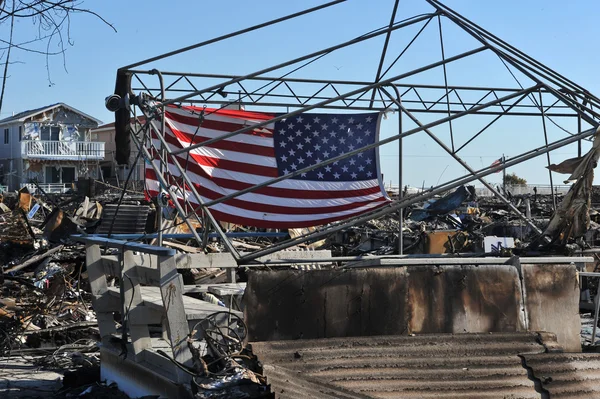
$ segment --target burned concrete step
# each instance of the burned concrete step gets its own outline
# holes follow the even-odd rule
[[[252,343],[253,351],[265,366],[264,371],[278,398],[292,398],[295,390],[288,392],[289,375],[296,375],[294,384],[302,386],[301,379],[306,378],[306,384],[322,383],[321,394],[314,395],[315,398],[348,397],[348,392],[370,398],[398,398],[402,399],[425,398],[541,398],[540,393],[536,391],[535,382],[530,379],[519,355],[523,353],[544,353],[548,344],[555,344],[556,336],[543,334],[544,343],[538,333],[518,333],[482,334],[428,334],[413,336],[387,336],[278,341]],[[331,387],[342,390],[340,394],[332,394]]]

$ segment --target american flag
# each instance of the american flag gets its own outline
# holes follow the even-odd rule
[[[490,165],[490,169],[491,168],[502,165],[503,163],[503,158],[500,158],[496,160]],[[502,171],[503,170],[499,170],[494,173],[501,173]]]
[[[206,202],[290,173],[373,143],[378,140],[379,113],[349,114],[326,114],[304,113],[191,150],[189,158],[185,152],[176,156],[202,198]],[[313,226],[353,217],[382,206],[389,202],[380,177],[378,155],[374,148],[345,159],[270,185],[210,207],[211,211],[217,220],[243,225],[270,228],[289,228]],[[172,150],[180,149],[274,118],[276,114],[270,114],[227,109],[214,109],[185,106],[168,108],[165,114],[166,127],[165,138]],[[146,186],[149,195],[154,196],[160,191],[154,170],[146,164]],[[160,129],[160,120],[152,121],[154,146],[160,147],[156,134]],[[170,164],[167,182],[181,177],[175,166]],[[195,203],[189,191],[184,194],[190,202]]]

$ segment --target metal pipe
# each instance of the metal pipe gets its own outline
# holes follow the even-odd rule
[[[552,171],[550,168],[551,163],[550,152],[546,153],[550,185],[552,194],[553,210],[556,211],[557,204],[556,200],[556,196],[554,190]],[[543,106],[543,101],[541,92],[539,92],[540,107],[542,114],[542,119],[543,131],[546,145],[548,145],[548,137],[546,124]],[[581,143],[580,139],[578,142]]]
[[[163,240],[162,234],[163,230],[163,214],[162,197],[164,193],[161,186],[159,193],[159,197],[157,203],[158,207],[157,211],[158,211],[157,217],[158,225],[158,246],[162,246]],[[161,91],[161,101],[165,101],[165,89],[163,76],[161,75],[159,71],[156,71],[159,80]],[[161,158],[166,161],[167,158],[167,149],[164,143],[163,143],[160,150],[161,152]],[[166,126],[166,119],[162,117],[161,126],[161,132],[162,136],[165,136]],[[164,177],[165,169],[165,164],[161,162],[160,167],[160,172]],[[163,116],[164,116],[166,111],[164,106],[161,106]],[[166,170],[168,170],[168,166],[166,166]]]
[[[420,195],[415,195],[397,203],[381,209],[367,213],[362,216],[332,224],[324,229],[307,234],[281,243],[273,247],[254,252],[248,255],[242,256],[238,264],[242,265],[257,258],[262,257],[286,248],[327,236],[334,232],[381,217],[407,206],[427,200],[433,196],[447,191],[496,172],[498,167],[490,168],[488,167],[474,175],[455,179],[454,181],[443,184]],[[579,139],[594,135],[596,129],[590,129],[577,136],[570,136],[555,142],[547,146],[537,148],[514,158],[506,162],[504,166],[509,167],[539,156],[545,154],[545,152],[557,149],[575,142]]]
[[[447,71],[446,64],[444,64],[443,67],[444,85],[446,94],[445,94],[447,106],[448,116],[451,116],[450,109],[449,89],[448,86]],[[441,17],[439,14],[436,19],[438,19],[439,35],[441,50],[441,54],[442,60],[445,60],[445,53],[444,46],[442,28]],[[449,130],[451,141],[452,152],[455,152],[454,138],[453,133],[452,121],[447,122],[449,126]]]
[[[596,339],[596,335],[598,322],[600,310],[600,294],[597,292],[594,299],[595,306],[594,321],[593,329],[592,334],[592,338],[591,342],[592,346],[595,345]]]
[[[533,230],[539,234],[543,232],[534,224],[513,204],[483,178],[478,178],[478,180],[498,198],[508,206],[517,216],[525,221]],[[424,131],[441,147],[470,173],[476,175],[476,171],[473,169],[456,154],[428,128],[423,128]],[[410,119],[418,126],[423,127],[424,125],[413,115],[404,108],[402,104],[397,102],[396,105],[409,116]],[[380,88],[392,101],[396,101],[385,88]],[[503,168],[504,171],[507,168]]]
[[[389,43],[391,35],[391,30],[387,32],[384,43],[377,71],[376,73],[375,82],[379,81],[386,56]],[[399,3],[399,0],[395,0],[392,13],[390,18],[389,27],[387,28],[392,29],[393,25],[396,15]],[[370,108],[372,108],[375,98],[375,88],[373,90],[370,102]]]
[[[284,77],[256,76],[244,80],[273,81],[279,81],[293,83],[325,84],[363,86],[374,83],[371,81],[359,81],[331,80],[302,78]],[[219,74],[197,73],[166,71],[162,71],[163,76],[184,76],[204,78],[225,79],[236,79],[244,77],[240,75]],[[447,86],[452,90],[494,91],[504,91],[513,92],[519,90],[515,88],[499,87],[493,87],[453,85]],[[392,83],[400,88],[413,89],[411,88],[426,89],[445,89],[444,85],[420,84],[398,83]],[[150,74],[149,70],[131,70],[130,73],[137,74]]]
[[[280,238],[288,236],[288,232],[229,232],[225,233],[227,237],[236,238]],[[110,238],[126,240],[131,240],[150,239],[157,238],[157,233],[153,233],[149,234],[112,234]],[[193,234],[189,233],[163,233],[163,239],[190,239],[195,238]],[[216,233],[208,233],[208,238],[220,238],[220,236]],[[106,234],[94,234],[89,236],[105,237],[108,235]],[[206,231],[202,231],[203,234]]]
[[[401,136],[398,140],[399,162],[399,192],[398,197],[401,202],[404,196],[403,187],[403,140]],[[403,221],[404,209],[400,207],[399,214],[399,250],[398,252],[401,256],[403,253],[404,244],[403,235]],[[402,135],[402,111],[400,108],[398,111],[398,119],[399,127],[398,131],[399,135]],[[398,90],[398,102],[401,103],[402,102],[401,97]]]
[[[324,96],[310,96],[278,94],[267,94],[274,99],[282,98],[297,100],[293,103],[283,102],[255,102],[258,100],[235,102],[238,104],[272,108],[276,107],[285,108],[283,107],[301,108],[306,106],[307,101],[314,100],[323,100],[329,98]],[[425,108],[407,108],[414,113],[447,114],[447,110],[435,109],[431,109],[432,101],[423,101],[406,99],[403,104],[421,104]],[[451,109],[450,113],[454,114],[480,104],[470,102],[464,103],[450,102],[450,106],[461,106],[462,110]],[[368,106],[353,105],[351,109],[369,111],[386,109],[385,104],[378,108],[372,108]],[[510,114],[512,116],[541,116],[541,112],[528,112],[524,111]],[[578,117],[578,114],[560,113],[546,113],[547,117]],[[322,109],[342,109],[346,110],[349,108],[347,104],[341,105],[330,105],[319,107]],[[518,109],[528,109],[532,108],[539,109],[536,105],[517,104],[511,107]],[[492,115],[503,116],[506,114],[505,109],[502,112],[496,111],[479,112],[483,115]],[[211,100],[210,103],[217,105],[228,105],[232,102],[224,100]],[[206,104],[205,100],[200,99],[196,100],[188,100],[187,103],[197,103]],[[368,102],[370,100],[361,98],[362,99],[354,99],[353,102],[362,103]],[[132,91],[138,91],[145,89],[133,86]],[[176,89],[172,91],[186,92],[186,89]],[[565,105],[558,108],[572,109]],[[504,107],[501,103],[498,107]],[[377,99],[376,102],[382,102]]]
[[[285,175],[274,178],[267,181],[227,195],[206,203],[205,206],[211,206],[258,189],[301,174],[325,165],[327,165],[352,156],[366,150],[380,146],[394,141],[400,138],[409,136],[419,132],[427,128],[433,127],[459,117],[477,112],[480,109],[484,109],[494,104],[523,94],[529,91],[535,90],[538,87],[534,86],[533,88],[527,89],[504,97],[498,100],[493,101],[460,113],[439,120],[425,125],[422,127],[418,127],[399,135],[395,135],[377,142],[329,159],[317,164],[306,167]]]
[[[218,42],[227,39],[265,27],[275,24],[323,9],[347,1],[345,0],[336,0],[330,2],[282,17],[259,24],[221,36],[176,50],[138,62],[119,68],[122,70],[126,70],[137,67],[144,64],[155,61],[175,55],[194,49]]]

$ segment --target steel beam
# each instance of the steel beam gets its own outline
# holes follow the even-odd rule
[[[123,70],[128,70],[152,62],[169,57],[217,42],[237,36],[272,25],[288,20],[307,14],[347,1],[345,0],[336,0],[324,4],[278,18],[240,30],[189,46],[141,61],[121,68]]]

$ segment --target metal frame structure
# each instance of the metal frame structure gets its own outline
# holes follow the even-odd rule
[[[570,144],[578,143],[581,157],[581,141],[593,136],[600,121],[600,100],[582,87],[520,51],[436,0],[425,0],[431,8],[431,12],[396,22],[399,0],[395,0],[389,25],[341,43],[241,76],[223,74],[162,71],[142,68],[152,63],[269,26],[277,24],[334,6],[339,6],[346,0],[338,0],[161,55],[121,68],[116,79],[129,82],[126,88],[117,86],[116,94],[133,98],[128,109],[133,114],[137,113],[136,105],[151,120],[161,115],[165,107],[171,104],[209,104],[220,108],[236,104],[249,107],[286,110],[272,120],[252,125],[177,151],[170,151],[162,134],[158,135],[162,145],[154,149],[149,143],[147,125],[138,124],[130,136],[146,160],[159,156],[160,166],[152,165],[165,192],[174,197],[186,187],[191,189],[199,207],[195,207],[188,201],[183,204],[173,201],[179,212],[184,217],[200,245],[205,245],[210,230],[206,227],[202,236],[195,231],[191,222],[193,218],[212,228],[223,241],[239,265],[250,264],[259,258],[304,242],[318,239],[339,230],[399,211],[401,223],[403,208],[477,179],[489,189],[517,215],[539,231],[507,198],[484,179],[488,175]],[[238,253],[210,211],[211,206],[354,155],[365,150],[398,141],[400,173],[400,195],[396,202],[359,217],[326,225],[309,234],[281,242],[244,256]],[[397,111],[399,128],[398,133],[372,144],[214,200],[204,202],[196,191],[176,157],[193,149],[311,110]],[[475,169],[460,158],[461,151],[506,116],[540,118],[545,140],[543,145],[527,150],[498,166]],[[406,197],[402,196],[402,139],[423,131],[467,171],[468,175],[439,184],[420,194]],[[374,80],[355,81],[319,79],[297,77],[302,68],[338,50],[381,37],[384,43]],[[447,66],[481,53],[492,53],[514,78],[514,87],[449,85]],[[428,27],[436,26],[439,33],[440,60],[394,75],[394,67]],[[475,45],[469,50],[449,56],[444,38],[443,23],[453,25],[472,38]],[[453,124],[474,115],[490,116],[492,120],[459,146]],[[399,34],[410,27],[419,29],[390,63],[389,45],[392,35]],[[411,83],[409,79],[441,67],[443,74],[443,84]],[[549,141],[547,130],[551,124],[566,132],[565,138]],[[167,163],[174,164],[183,177],[174,185],[168,175]],[[440,126],[448,127],[450,142],[446,143],[432,130]],[[566,118],[577,121],[576,131],[565,129],[557,120]],[[151,107],[139,100],[145,96],[155,100]],[[117,136],[129,135],[129,131],[117,128]],[[227,100],[228,95],[237,96],[234,100]]]

